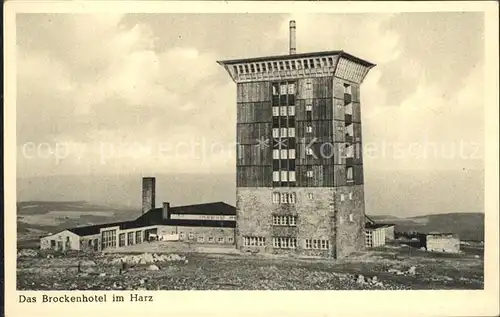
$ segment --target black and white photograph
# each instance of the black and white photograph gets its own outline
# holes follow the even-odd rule
[[[486,12],[478,10],[396,12],[288,11],[284,1],[281,12],[110,12],[18,12],[15,16],[15,65],[15,94],[11,99],[16,103],[4,105],[15,113],[12,127],[13,161],[15,204],[15,223],[5,219],[13,234],[9,242],[15,250],[15,288],[18,294],[27,291],[64,291],[78,302],[99,301],[94,293],[77,291],[127,291],[124,301],[145,302],[154,291],[338,291],[485,290],[486,249],[490,243],[498,249],[498,223],[492,224],[493,239],[487,239],[485,223],[489,213],[499,213],[497,195],[493,204],[486,205],[487,167],[487,106],[488,83]],[[18,303],[33,301],[32,296],[18,295]],[[48,296],[47,301],[55,303],[63,299]]]

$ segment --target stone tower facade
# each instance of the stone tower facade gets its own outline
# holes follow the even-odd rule
[[[290,22],[290,53],[286,55],[219,61],[237,85],[237,210],[236,245],[241,251],[253,250],[266,253],[312,255],[341,258],[353,252],[364,249],[364,201],[360,86],[368,72],[375,65],[342,51],[330,51],[297,54],[295,44],[295,21]]]

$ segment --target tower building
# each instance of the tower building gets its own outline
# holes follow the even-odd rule
[[[237,85],[237,186],[236,247],[243,251],[253,250],[265,253],[312,255],[339,258],[364,248],[364,201],[360,86],[368,72],[375,65],[342,51],[333,51],[302,53],[296,53],[295,21],[290,21],[289,54],[285,55],[218,61],[226,70]]]

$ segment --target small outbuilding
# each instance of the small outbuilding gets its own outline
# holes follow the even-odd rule
[[[460,240],[458,235],[454,233],[447,233],[431,232],[429,233],[425,233],[419,234],[421,245],[428,251],[438,252],[455,253],[460,253]]]

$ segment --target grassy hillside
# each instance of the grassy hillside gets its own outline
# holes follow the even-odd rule
[[[27,246],[36,246],[40,237],[49,233],[53,233],[67,228],[84,225],[105,223],[113,221],[132,220],[140,215],[140,209],[123,207],[114,207],[91,204],[84,201],[25,201],[17,203],[17,237],[20,245]]]
[[[409,231],[426,232],[430,232],[432,231],[457,233],[461,240],[467,240],[484,241],[484,213],[449,213],[447,214],[441,214],[421,216],[406,218],[399,218],[391,216],[370,216],[374,221],[395,223],[395,231],[407,232]]]

